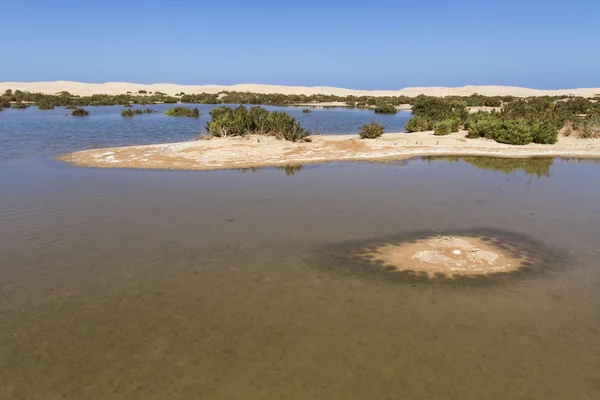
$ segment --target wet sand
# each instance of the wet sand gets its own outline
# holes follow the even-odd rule
[[[293,143],[269,137],[257,136],[226,138],[217,138],[187,142],[85,150],[61,156],[57,159],[81,166],[111,168],[206,170],[312,164],[337,161],[378,161],[407,159],[419,156],[486,156],[511,158],[534,157],[555,157],[592,158],[600,157],[600,139],[580,139],[562,136],[555,145],[530,144],[525,146],[505,145],[486,139],[467,139],[464,131],[444,136],[435,136],[432,132],[408,133],[388,133],[375,140],[360,140],[357,135],[313,135],[311,143]]]

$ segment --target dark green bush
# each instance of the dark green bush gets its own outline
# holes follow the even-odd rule
[[[457,117],[449,117],[442,121],[435,124],[434,131],[434,135],[447,135],[454,132],[458,132],[460,128],[461,122]]]
[[[311,110],[306,108],[301,111],[304,113],[311,113]]]
[[[397,110],[393,105],[385,103],[380,103],[378,104],[377,104],[374,110],[375,113],[380,114],[396,114]]]
[[[71,113],[72,116],[87,116],[90,114],[89,111],[86,110],[82,108],[75,108]]]
[[[37,106],[39,110],[51,110],[55,108],[53,104],[42,102],[44,103],[38,103]]]
[[[416,132],[429,131],[434,129],[435,125],[434,121],[424,117],[414,116],[406,123],[406,128],[407,132]]]
[[[11,105],[11,108],[16,109],[24,109],[28,108],[28,105],[20,102],[16,102]]]
[[[125,109],[121,111],[121,116],[124,117],[133,117],[135,114],[136,113],[132,110],[128,109]]]
[[[210,112],[211,120],[207,122],[206,129],[212,136],[221,137],[241,136],[249,134],[269,135],[281,139],[288,140],[293,142],[304,141],[309,141],[310,132],[305,131],[296,120],[285,112],[270,112],[260,107],[252,107],[248,110],[245,106],[240,106],[234,109],[229,107],[222,106],[214,109]]]
[[[385,127],[377,122],[372,122],[361,126],[360,130],[359,135],[361,139],[373,139],[381,137],[384,131]]]
[[[163,103],[168,104],[174,104],[178,103],[178,99],[177,99],[173,97],[166,97],[163,99]]]
[[[147,94],[147,91],[145,90],[138,90],[138,93],[141,94]]]
[[[169,116],[180,116],[197,118],[201,115],[198,108],[191,109],[187,107],[176,107],[166,110],[165,114]]]

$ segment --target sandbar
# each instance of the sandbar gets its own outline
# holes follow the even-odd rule
[[[349,135],[314,135],[310,143],[294,143],[270,137],[251,135],[243,137],[217,138],[184,142],[95,149],[85,150],[59,156],[58,160],[80,166],[108,168],[196,170],[209,170],[313,164],[331,162],[403,160],[421,156],[484,156],[514,158],[545,157],[600,158],[600,139],[582,139],[561,136],[555,145],[530,144],[523,146],[501,144],[485,138],[466,139],[467,131],[462,131],[444,136],[436,136],[430,131],[414,133],[387,133],[377,139],[360,139],[357,134]]]

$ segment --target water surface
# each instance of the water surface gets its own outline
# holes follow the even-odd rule
[[[205,129],[206,122],[210,119],[209,113],[216,105],[205,105],[183,104],[188,107],[198,107],[201,113],[200,118],[171,117],[164,115],[164,111],[175,105],[169,104],[138,106],[134,108],[152,108],[156,110],[156,114],[137,115],[133,117],[120,117],[123,106],[85,106],[91,112],[89,117],[78,117],[64,116],[72,111],[59,106],[52,110],[38,110],[35,106],[24,109],[5,109],[0,112],[0,160],[45,156],[52,156],[95,147],[105,147],[186,141],[196,139]],[[376,114],[370,110],[339,108],[311,108],[311,113],[303,113],[300,107],[282,107],[262,106],[271,111],[284,111],[295,117],[305,128],[314,133],[319,132],[323,134],[348,134],[357,133],[361,125],[375,121],[385,125],[387,132],[402,132],[410,116],[410,112],[400,112],[395,115],[386,115]]]
[[[119,170],[75,168],[37,158],[18,158],[0,163],[0,394],[1,399],[336,399],[600,399],[600,186],[599,165],[548,159],[522,164],[501,164],[489,159],[416,160],[384,164],[345,163],[298,167],[202,172]],[[396,280],[386,272],[354,272],[341,263],[349,246],[361,247],[381,238],[400,238],[416,231],[454,232],[481,228],[511,233],[538,242],[565,258],[565,263],[536,273],[482,284],[462,281]],[[65,117],[64,124],[83,124]]]

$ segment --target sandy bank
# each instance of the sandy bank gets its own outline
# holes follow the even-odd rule
[[[358,90],[321,86],[310,87],[254,84],[241,84],[228,86],[218,85],[181,85],[164,83],[150,84],[142,84],[123,82],[110,82],[98,84],[67,81],[51,81],[47,82],[0,82],[0,91],[4,92],[7,89],[55,94],[61,91],[66,91],[76,95],[109,94],[124,94],[128,91],[136,93],[140,90],[151,92],[159,91],[171,95],[183,92],[188,94],[201,93],[217,93],[223,91],[233,91],[259,93],[299,94],[309,95],[318,94],[344,96],[352,95],[357,96],[416,96],[422,94],[433,96],[447,96],[451,95],[466,96],[476,93],[487,96],[503,96],[510,95],[519,97],[569,95],[592,97],[600,93],[600,88],[585,88],[550,90],[542,90],[508,86],[475,86],[453,87],[412,87],[395,90]]]
[[[176,143],[85,150],[65,155],[57,159],[82,166],[112,168],[203,170],[242,168],[260,166],[278,166],[308,164],[341,161],[361,161],[398,160],[421,156],[441,156],[448,155],[510,157],[554,157],[558,156],[582,158],[600,158],[600,139],[579,139],[568,137],[561,137],[556,145],[531,144],[524,146],[515,146],[500,144],[487,139],[466,139],[466,131],[439,137],[430,132],[419,133],[389,133],[378,139],[372,140],[360,140],[357,135],[333,135],[313,136],[313,143],[293,143],[272,138],[255,136],[205,140]]]

